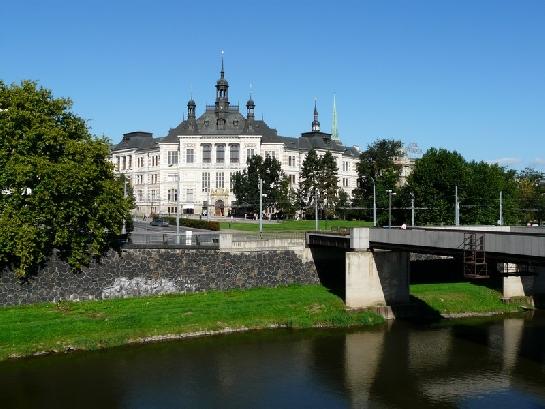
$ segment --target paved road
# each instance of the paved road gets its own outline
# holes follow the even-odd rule
[[[176,242],[176,226],[171,225],[167,227],[151,226],[149,221],[134,221],[134,229],[131,235],[131,242],[135,244],[159,243]],[[211,236],[217,237],[217,232],[211,232],[207,230],[196,229],[183,226],[180,226],[180,240],[189,245],[190,243],[195,244],[196,236],[201,236],[201,241],[208,241],[212,242]],[[189,241],[185,239],[185,231],[193,231],[192,237]]]

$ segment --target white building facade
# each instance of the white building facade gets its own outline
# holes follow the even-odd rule
[[[359,157],[359,148],[347,147],[327,133],[321,132],[316,107],[310,132],[302,133],[299,138],[281,137],[262,120],[256,120],[254,116],[255,104],[251,97],[247,102],[245,117],[241,114],[238,106],[230,105],[228,97],[228,82],[224,77],[223,62],[221,75],[216,84],[216,100],[214,105],[207,105],[202,116],[196,117],[196,103],[191,99],[187,105],[187,118],[161,138],[154,138],[150,132],[133,132],[124,134],[122,141],[113,148],[111,158],[118,173],[126,175],[132,186],[136,202],[135,215],[142,216],[170,214],[175,216],[180,206],[180,212],[187,214],[203,214],[209,210],[216,216],[227,216],[235,199],[232,192],[231,175],[245,169],[248,158],[254,155],[271,156],[280,161],[292,189],[297,190],[302,164],[309,150],[315,149],[319,156],[330,150],[337,162],[339,186],[350,196],[356,187],[357,175],[356,165]]]

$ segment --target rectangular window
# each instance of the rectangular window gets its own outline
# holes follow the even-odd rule
[[[170,206],[167,208],[168,214],[177,214],[177,206]]]
[[[167,182],[177,182],[178,180],[178,175],[174,173],[170,174],[168,174],[167,177]]]
[[[158,174],[151,174],[150,177],[150,183],[153,184],[157,184],[158,182]]]
[[[296,166],[296,162],[295,161],[296,157],[294,156],[289,156],[288,159],[288,163],[289,167],[294,167]]]
[[[343,178],[343,187],[348,187],[349,185],[349,179],[347,178]]]
[[[240,145],[238,144],[231,144],[230,147],[230,163],[239,163]]]
[[[222,172],[216,172],[216,187],[217,189],[224,188],[224,173]]]
[[[247,161],[252,158],[255,154],[255,152],[253,148],[248,148],[247,151]]]
[[[132,169],[132,155],[128,157],[129,159],[128,164],[128,168],[131,169]]]
[[[216,147],[216,163],[224,163],[225,159],[225,145],[223,144],[218,144]]]
[[[194,149],[192,148],[190,148],[186,150],[186,163],[194,163]]]
[[[295,183],[295,175],[289,175],[289,183],[290,185],[294,185]]]
[[[143,191],[141,190],[137,190],[137,200],[141,202],[142,200],[143,202],[143,196],[144,198]]]
[[[211,144],[203,144],[202,147],[203,164],[204,163],[211,163],[211,155],[212,149]]]
[[[122,169],[125,170],[126,168],[127,157],[125,156],[123,156],[122,165]]]
[[[187,189],[186,192],[186,202],[191,203],[195,202],[194,201],[194,193],[193,189]]]
[[[202,175],[202,192],[208,192],[210,188],[210,173],[208,172],[203,172]]]
[[[152,167],[160,166],[159,165],[159,160],[160,156],[159,155],[155,155],[151,157]]]
[[[178,200],[178,194],[177,189],[169,189],[167,193],[168,199],[169,202],[173,202]]]
[[[118,155],[117,157],[117,161],[116,170],[118,170],[119,172],[120,168],[121,160],[119,159],[121,159]]]
[[[168,154],[168,160],[167,162],[169,166],[176,165],[178,164],[178,151],[169,151]]]
[[[155,201],[157,200],[159,196],[158,195],[157,190],[151,190],[149,196],[150,201]]]
[[[140,175],[136,175],[136,179],[135,184],[140,185],[144,183],[143,179],[143,175],[139,174]]]
[[[265,157],[270,157],[274,159],[275,159],[275,151],[265,151]]]

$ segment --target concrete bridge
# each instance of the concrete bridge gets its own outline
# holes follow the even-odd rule
[[[311,232],[306,234],[306,244],[312,250],[317,264],[334,254],[337,262],[344,263],[345,285],[345,298],[347,306],[354,308],[361,308],[379,305],[391,306],[409,302],[409,252],[417,253],[464,257],[477,254],[482,258],[473,263],[475,276],[479,276],[477,268],[500,264],[504,282],[504,298],[540,295],[545,295],[545,235],[542,229],[532,229],[501,227],[480,227],[478,228],[416,228],[404,230],[399,229],[359,228],[352,229],[348,235]]]

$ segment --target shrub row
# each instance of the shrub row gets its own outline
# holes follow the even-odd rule
[[[181,226],[200,229],[205,229],[215,231],[220,231],[220,222],[211,222],[204,220],[192,219],[180,217],[179,221]],[[172,225],[176,225],[176,218],[172,216],[167,216],[162,218]]]

